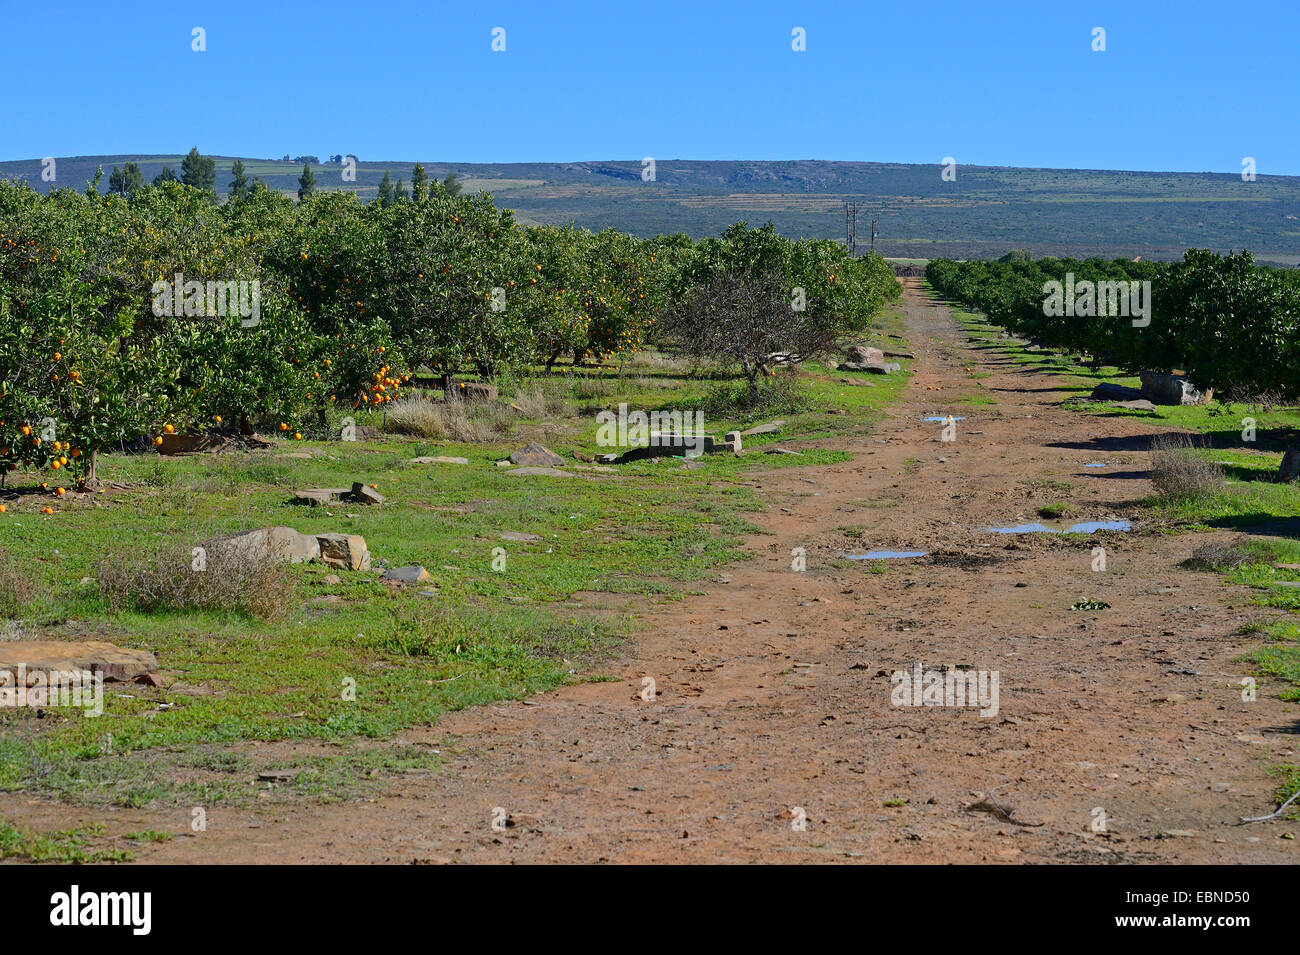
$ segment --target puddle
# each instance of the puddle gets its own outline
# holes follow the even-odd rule
[[[1091,462],[1083,465],[1088,468],[1103,468],[1107,466],[1105,462]]]
[[[924,422],[946,422],[949,416],[928,416],[921,419]],[[953,421],[961,421],[966,420],[965,416],[954,416]]]
[[[850,560],[897,560],[903,557],[924,557],[931,551],[867,551],[866,554],[844,554]]]
[[[1126,532],[1131,530],[1131,522],[1124,520],[1115,521],[1096,521],[1076,523],[1067,528],[1053,528],[1041,523],[1034,523],[1018,525],[1013,527],[989,527],[990,532],[1005,534],[1043,533],[1073,533],[1090,534],[1100,530],[1110,530]]]
[[[1069,528],[1066,532],[1091,534],[1099,530],[1110,530],[1126,532],[1131,531],[1131,523],[1125,519],[1116,521],[1098,521],[1078,523]]]

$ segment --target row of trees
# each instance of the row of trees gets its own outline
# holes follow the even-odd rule
[[[449,394],[455,376],[473,373],[489,378],[510,367],[620,360],[651,342],[660,316],[689,313],[693,295],[726,276],[755,284],[785,308],[763,312],[762,348],[806,347],[796,331],[809,317],[831,331],[861,326],[899,286],[880,257],[853,259],[835,242],[792,242],[766,229],[735,225],[722,237],[697,243],[682,235],[640,239],[610,230],[596,235],[577,228],[521,227],[486,194],[454,195],[437,182],[426,182],[422,201],[364,204],[345,191],[308,195],[300,203],[251,183],[239,200],[216,206],[206,188],[169,182],[102,194],[62,189],[43,197],[24,183],[0,182],[0,474],[23,465],[91,477],[97,451],[145,435],[232,427],[242,419],[276,422],[292,433],[325,424],[328,410],[377,407],[401,395],[410,376],[424,368],[441,378]],[[693,344],[679,322],[660,338],[691,352]],[[737,357],[717,348],[711,358]],[[792,308],[796,286],[802,308]]]
[[[178,181],[216,198],[216,182],[215,159],[201,155],[195,146],[181,162],[182,173],[179,177],[166,164],[150,183],[156,187],[170,181]],[[395,184],[387,170],[378,188],[376,201],[383,207],[402,200],[423,201],[431,195],[433,187],[424,165],[416,164],[412,171],[412,185],[409,193],[400,177]],[[121,169],[115,165],[109,175],[109,192],[125,197],[133,195],[144,186],[144,178],[138,163],[127,161]],[[250,178],[241,159],[232,162],[232,179],[228,185],[229,201],[239,201],[247,198],[251,191],[265,187],[265,183],[255,176]],[[304,162],[299,180],[298,198],[301,202],[314,194],[317,180],[310,166],[320,162],[315,156],[296,157],[295,162]],[[461,194],[462,186],[456,173],[448,172],[441,182],[441,189],[453,196]]]
[[[1198,386],[1241,397],[1300,398],[1300,271],[1256,266],[1249,252],[1222,255],[1192,248],[1181,262],[1135,262],[1126,260],[1030,258],[1012,255],[996,261],[931,260],[926,278],[940,294],[983,312],[991,321],[1015,334],[1133,372],[1148,370],[1186,373]],[[1102,306],[1100,290],[1132,294],[1135,282],[1149,320],[1110,313]]]

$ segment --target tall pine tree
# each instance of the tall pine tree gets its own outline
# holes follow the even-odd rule
[[[304,163],[303,171],[298,181],[299,183],[298,196],[300,201],[304,201],[311,196],[314,190],[316,179],[310,168],[310,164]]]
[[[382,207],[386,207],[392,204],[394,200],[394,194],[392,181],[388,171],[386,171],[383,178],[380,183],[378,189],[377,200]]]
[[[417,163],[412,170],[412,199],[416,202],[422,202],[426,199],[428,192],[428,177],[425,169],[422,164]]]
[[[181,181],[185,184],[197,189],[215,195],[216,174],[215,169],[215,160],[210,157],[203,157],[194,146],[182,161],[182,174]]]
[[[236,200],[246,198],[249,190],[249,180],[241,159],[236,158],[233,162],[231,172],[233,177],[229,185],[229,198]]]

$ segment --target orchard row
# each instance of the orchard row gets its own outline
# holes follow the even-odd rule
[[[207,193],[173,182],[139,188],[129,198],[63,189],[44,197],[23,184],[0,181],[0,474],[21,467],[71,471],[78,481],[92,475],[96,452],[125,440],[232,427],[241,421],[274,420],[291,434],[325,422],[328,409],[374,407],[401,396],[413,374],[436,375],[448,389],[458,375],[494,376],[505,370],[620,361],[655,342],[656,319],[720,276],[765,282],[840,329],[860,328],[899,287],[879,256],[853,259],[836,242],[791,240],[738,222],[720,237],[697,242],[683,235],[641,239],[611,230],[595,234],[574,228],[520,226],[486,194],[455,196],[436,184],[418,201],[365,205],[349,192],[318,193],[298,203],[265,188],[218,206]],[[244,307],[211,307],[214,286]]]

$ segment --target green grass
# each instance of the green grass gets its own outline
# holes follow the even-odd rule
[[[40,834],[17,826],[0,818],[0,859],[17,859],[38,863],[101,864],[111,862],[130,861],[134,855],[121,849],[96,847],[102,839],[104,830],[103,825]]]
[[[690,470],[678,458],[619,466],[612,471],[571,469],[576,478],[512,477],[494,463],[535,435],[559,454],[597,454],[595,412],[627,401],[632,408],[686,408],[712,385],[655,367],[543,383],[578,407],[579,414],[515,423],[515,434],[492,445],[468,445],[383,435],[372,440],[277,442],[272,451],[171,458],[109,454],[101,462],[101,478],[127,486],[100,494],[69,494],[49,517],[37,512],[50,498],[28,492],[0,517],[9,558],[31,576],[35,592],[18,625],[45,638],[98,638],[155,652],[164,686],[106,684],[104,718],[54,707],[40,720],[30,710],[0,710],[0,790],[127,806],[196,805],[257,799],[345,799],[376,790],[406,774],[436,771],[440,758],[427,747],[397,745],[393,734],[462,707],[525,696],[575,679],[600,679],[600,665],[616,653],[636,621],[616,596],[676,601],[723,565],[749,557],[742,543],[763,507],[752,481],[763,470],[843,462],[848,454],[809,445],[808,438],[866,432],[905,384],[905,375],[882,376],[875,389],[842,385],[836,373],[811,365],[801,375],[801,403],[780,434],[747,437],[744,456],[708,455]],[[117,551],[142,556],[158,543],[196,544],[219,534],[281,523],[309,533],[337,531],[363,535],[376,562],[425,565],[434,579],[412,589],[384,587],[377,572],[340,572],[341,584],[326,583],[329,568],[314,564],[291,567],[289,613],[268,621],[235,613],[111,610],[93,582],[100,557]],[[381,508],[350,504],[315,509],[290,503],[295,487],[348,486],[355,480],[376,484],[388,500]],[[468,465],[408,465],[409,458],[428,455],[465,456]],[[764,447],[794,443],[800,455],[766,455]],[[739,419],[706,422],[715,435],[746,422]],[[257,780],[269,768],[295,771],[286,779]],[[502,540],[507,531],[538,535],[531,543]],[[34,477],[15,473],[8,484],[32,489]],[[505,551],[504,571],[492,569],[497,547]],[[318,451],[310,460],[277,455]]]

